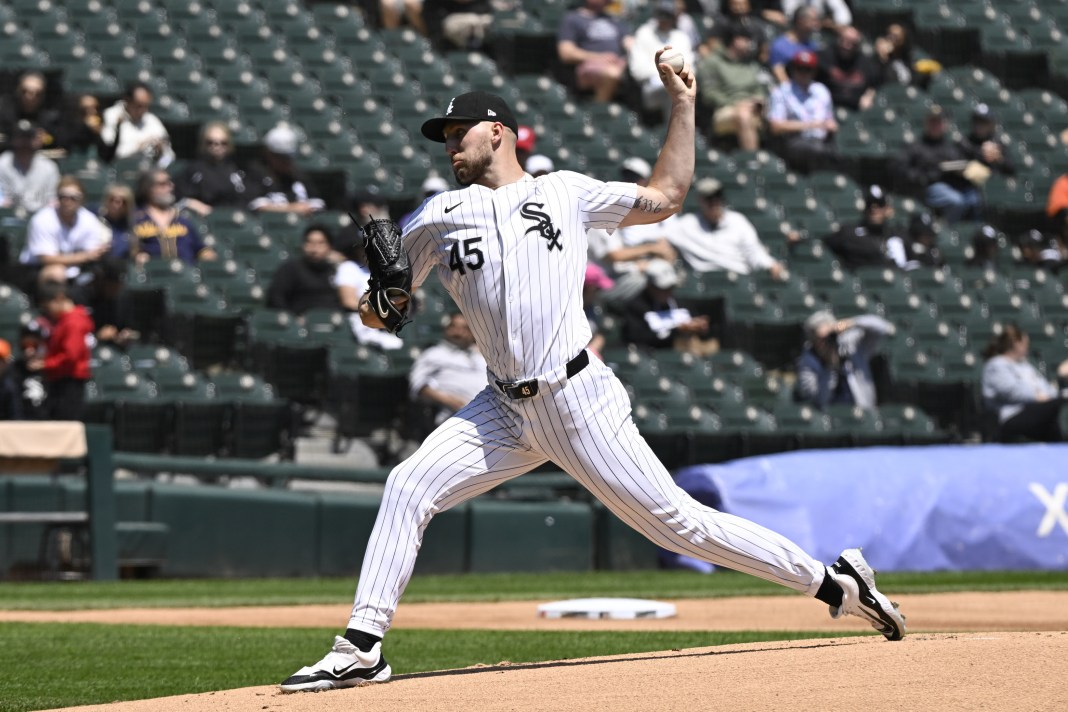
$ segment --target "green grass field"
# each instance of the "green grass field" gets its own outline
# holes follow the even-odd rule
[[[0,668],[3,672],[0,712],[13,712],[271,684],[324,655],[337,631],[330,629],[269,629],[41,623],[0,623]],[[759,641],[829,637],[826,633],[710,632],[575,632],[398,630],[390,634],[387,655],[396,675],[507,661],[518,663]],[[110,607],[280,605],[315,603],[348,605],[355,585],[350,579],[270,580],[127,581],[112,583],[0,583],[0,609],[66,610]],[[481,601],[608,596],[661,598],[794,594],[752,578],[728,572],[707,576],[681,572],[606,573],[414,577],[404,601]],[[1068,572],[881,574],[879,587],[891,593],[1057,589],[1068,590]]]

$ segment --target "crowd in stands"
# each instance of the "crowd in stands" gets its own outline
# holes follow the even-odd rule
[[[103,342],[124,346],[138,339],[117,306],[128,268],[171,259],[193,267],[221,258],[197,227],[217,209],[241,209],[257,215],[291,214],[300,243],[264,285],[266,307],[301,316],[323,308],[348,313],[354,344],[389,352],[404,349],[404,339],[364,327],[354,315],[369,275],[363,263],[360,225],[390,215],[390,201],[374,184],[362,185],[345,203],[356,223],[341,229],[317,221],[327,205],[302,163],[303,133],[284,121],[263,133],[255,160],[240,159],[228,123],[203,116],[194,157],[178,161],[166,126],[152,111],[155,98],[150,85],[132,82],[112,105],[102,108],[103,97],[56,92],[39,71],[26,71],[0,106],[0,207],[23,211],[29,221],[16,284],[37,299],[42,317],[25,325],[23,344],[0,343],[0,417],[78,417],[90,353],[75,346]],[[840,167],[839,115],[869,110],[886,85],[911,85],[919,75],[907,26],[890,23],[879,37],[867,38],[856,28],[846,0],[700,0],[651,0],[646,3],[583,0],[561,18],[554,52],[570,89],[586,102],[627,102],[655,132],[671,108],[650,57],[664,44],[680,49],[700,84],[700,133],[727,152],[771,149],[802,175]],[[790,248],[805,239],[820,240],[848,272],[872,267],[907,272],[945,265],[937,239],[943,228],[964,222],[980,224],[971,237],[971,265],[993,270],[1006,261],[999,232],[985,221],[984,186],[993,175],[1012,177],[1018,170],[991,105],[976,104],[959,139],[949,111],[934,103],[925,111],[921,132],[902,150],[884,184],[863,186],[863,209],[827,233],[803,236],[797,229],[762,234],[726,186],[698,165],[692,207],[657,224],[589,232],[590,257],[584,292],[595,352],[605,349],[604,317],[616,316],[623,341],[651,354],[670,348],[704,356],[718,349],[716,316],[681,307],[675,291],[686,275],[724,273],[760,276],[777,283],[790,281]],[[878,407],[872,361],[896,334],[892,322],[870,313],[842,318],[820,308],[805,319],[793,375],[795,400],[821,410],[836,404]],[[997,416],[999,435],[1056,440],[1061,390],[1027,363],[1027,334],[1009,324],[989,347],[982,375],[982,399]],[[484,365],[462,315],[441,315],[443,341],[419,353],[411,369],[410,399],[429,410],[431,424],[440,422],[485,385]],[[382,0],[374,10],[383,29],[408,27],[445,48],[485,51],[492,34],[495,11],[511,3],[482,0]],[[1065,175],[1049,193],[1048,222],[1012,238],[1021,262],[1056,271],[1068,257],[1068,179]],[[135,160],[141,169],[136,183],[108,185],[100,195],[88,195],[78,177],[62,174],[55,159],[88,152],[104,163]],[[535,177],[556,170],[552,157],[538,151],[535,129],[521,125],[517,145],[522,165]],[[653,170],[647,159],[627,154],[615,174],[594,177],[645,184]],[[452,182],[431,171],[400,221],[404,226],[420,201],[452,187]],[[927,209],[897,222],[893,194],[917,197]],[[1068,361],[1056,373],[1068,380]]]

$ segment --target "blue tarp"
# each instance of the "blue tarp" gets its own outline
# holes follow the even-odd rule
[[[884,447],[849,450],[802,451],[687,468],[675,473],[678,484],[703,500],[719,496],[724,511],[750,519],[785,535],[821,561],[832,563],[844,547],[862,546],[869,562],[878,570],[950,570],[1068,569],[1068,445],[1027,445],[938,446],[901,448]]]

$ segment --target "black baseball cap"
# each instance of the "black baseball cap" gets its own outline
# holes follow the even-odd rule
[[[888,203],[889,199],[885,191],[878,185],[871,185],[865,190],[864,195],[865,205],[869,207],[874,205],[875,206],[885,207]]]
[[[430,119],[423,123],[420,131],[427,139],[440,143],[445,143],[443,132],[445,124],[450,121],[490,121],[499,122],[518,134],[518,122],[510,107],[501,96],[482,91],[472,91],[452,98],[442,116]]]

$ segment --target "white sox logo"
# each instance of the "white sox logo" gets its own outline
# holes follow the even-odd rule
[[[521,216],[525,219],[536,221],[536,224],[528,228],[524,234],[528,234],[535,231],[548,241],[547,246],[550,252],[554,247],[562,251],[563,247],[559,239],[562,231],[555,228],[549,215],[538,209],[545,206],[541,203],[526,203],[521,206]]]

